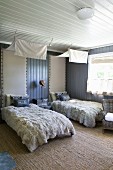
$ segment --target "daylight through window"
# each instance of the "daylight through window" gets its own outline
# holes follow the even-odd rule
[[[88,76],[87,87],[87,91],[89,92],[101,94],[112,94],[113,92],[113,58],[112,56],[108,57],[109,56],[105,57],[106,56],[102,57],[91,57],[89,58],[88,69]]]

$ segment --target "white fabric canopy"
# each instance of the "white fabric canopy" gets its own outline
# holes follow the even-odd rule
[[[102,53],[89,55],[88,58],[88,63],[94,64],[107,63],[113,63],[113,52],[108,52],[106,53]]]
[[[56,57],[69,57],[69,62],[82,63],[87,63],[88,53],[89,52],[76,50],[68,49],[69,50],[64,53]]]
[[[7,48],[7,50],[14,51],[15,53],[15,55],[22,56],[28,58],[33,58],[37,59],[46,60],[47,51],[47,47],[45,44],[45,46],[43,45],[31,42],[28,42],[24,40],[19,39],[15,39],[15,40],[10,47]]]
[[[87,63],[88,53],[89,52],[83,51],[81,51],[69,49],[69,62],[82,63]]]
[[[69,57],[69,52],[67,51],[62,54],[57,56],[58,57]]]

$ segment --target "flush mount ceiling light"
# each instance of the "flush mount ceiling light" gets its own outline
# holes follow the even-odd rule
[[[92,18],[94,15],[94,9],[89,7],[85,7],[80,9],[77,11],[77,16],[80,20],[84,20]]]

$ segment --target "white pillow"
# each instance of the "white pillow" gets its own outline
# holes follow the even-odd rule
[[[13,102],[13,97],[30,97],[26,94],[27,95],[19,95],[9,94],[5,94],[5,107],[10,106]]]
[[[105,120],[108,121],[113,121],[113,113],[110,113],[108,112],[105,117]]]

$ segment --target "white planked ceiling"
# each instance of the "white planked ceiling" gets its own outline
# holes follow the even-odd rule
[[[89,49],[101,46],[109,45],[113,44],[113,0],[55,0],[0,0],[0,42],[10,43],[14,40],[14,36],[22,39],[30,41],[48,45],[48,49],[58,51],[65,51],[69,48],[78,49]],[[79,20],[76,15],[76,11],[83,7],[93,7],[95,10],[94,17],[89,20]]]

